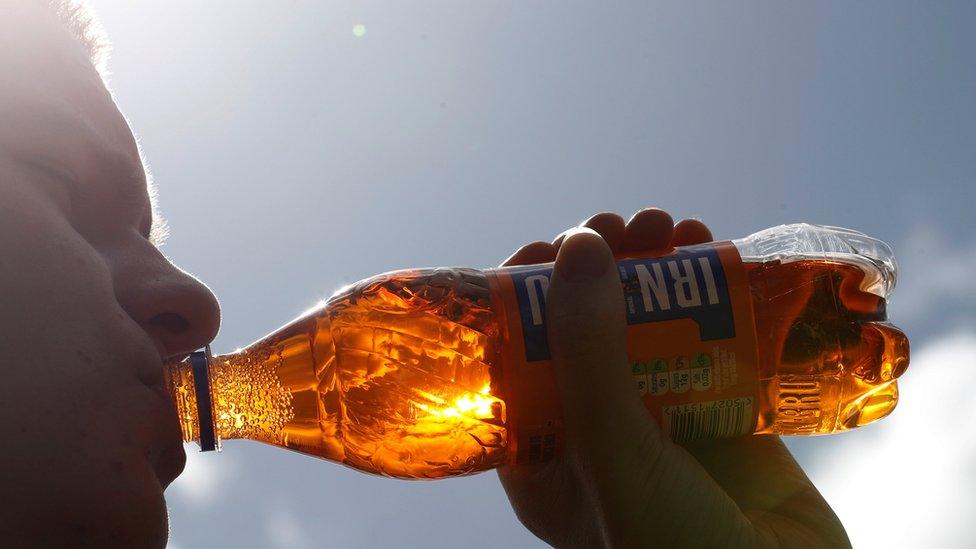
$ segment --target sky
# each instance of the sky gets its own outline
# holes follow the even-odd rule
[[[976,533],[967,520],[976,510],[976,432],[968,392],[976,380],[976,235],[971,208],[976,194],[975,3],[839,2],[416,2],[93,0],[92,4],[113,43],[110,85],[144,149],[172,233],[163,252],[209,284],[221,301],[224,321],[213,350],[224,353],[256,340],[347,283],[391,269],[435,265],[493,266],[527,241],[547,240],[595,212],[610,210],[628,216],[643,206],[661,206],[679,217],[699,217],[721,238],[736,238],[781,223],[802,221],[855,228],[891,243],[901,268],[889,315],[913,340],[913,364],[901,381],[902,402],[889,419],[844,435],[788,440],[791,448],[841,517],[857,547],[912,545],[973,546]],[[173,548],[232,547],[541,547],[517,522],[494,473],[435,482],[406,482],[370,477],[338,465],[250,442],[229,440],[221,454],[190,453],[186,473],[168,491]]]

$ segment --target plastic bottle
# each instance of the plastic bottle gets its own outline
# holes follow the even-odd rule
[[[473,473],[511,462],[535,462],[550,459],[562,445],[561,413],[550,363],[545,327],[545,296],[552,264],[481,270],[462,268],[412,269],[378,275],[341,289],[329,300],[257,342],[233,354],[211,357],[208,350],[167,368],[168,378],[186,441],[198,441],[204,451],[219,448],[221,439],[252,439],[338,462],[368,472],[402,478],[435,478]],[[890,414],[898,399],[896,379],[909,364],[909,345],[905,334],[886,322],[886,300],[894,287],[896,268],[890,248],[882,242],[851,230],[802,224],[774,227],[737,240],[684,247],[652,254],[616,258],[626,300],[628,355],[636,389],[652,415],[675,441],[756,434],[809,435],[831,433],[865,425]]]

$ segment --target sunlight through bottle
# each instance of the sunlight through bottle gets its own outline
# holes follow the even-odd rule
[[[474,473],[510,462],[542,462],[554,456],[563,443],[562,420],[545,332],[545,297],[553,264],[479,270],[463,268],[414,269],[382,274],[344,288],[320,306],[243,350],[213,358],[207,350],[166,368],[186,441],[198,441],[204,450],[218,449],[222,439],[252,439],[339,462],[363,471],[400,478],[436,478]],[[758,434],[813,435],[853,429],[889,415],[898,400],[896,379],[909,365],[909,345],[905,334],[886,322],[886,300],[895,286],[895,264],[889,246],[864,234],[840,228],[795,224],[771,228],[741,239],[616,258],[625,298],[629,363],[635,390],[668,435],[678,441]]]

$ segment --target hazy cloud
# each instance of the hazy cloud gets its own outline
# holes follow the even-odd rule
[[[194,445],[187,444],[185,448],[187,456],[186,466],[182,475],[167,489],[167,498],[173,503],[190,505],[198,508],[211,506],[218,501],[220,495],[238,477],[238,469],[236,461],[225,453],[217,453],[213,452],[203,453]]]
[[[810,471],[811,476],[844,523],[855,547],[976,547],[976,531],[971,523],[976,511],[976,440],[970,435],[976,420],[976,408],[971,405],[976,378],[976,333],[967,331],[952,335],[925,345],[915,353],[910,368],[900,383],[901,394],[898,408],[872,437],[858,438],[856,444],[845,445],[840,451],[823,456]]]
[[[311,546],[311,540],[300,519],[291,510],[277,506],[271,513],[265,526],[265,532],[270,546],[283,549],[298,549]]]

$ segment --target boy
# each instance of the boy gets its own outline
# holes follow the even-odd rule
[[[163,387],[162,364],[205,345],[217,334],[220,308],[208,288],[170,263],[156,248],[153,210],[145,172],[134,138],[97,71],[99,39],[76,6],[41,0],[10,0],[0,7],[0,250],[0,354],[4,376],[0,388],[0,497],[0,538],[5,546],[79,546],[162,547],[168,536],[163,491],[182,470],[185,457],[174,409]],[[547,301],[549,338],[567,425],[567,451],[545,465],[504,468],[499,474],[520,519],[536,535],[555,546],[724,545],[848,545],[843,527],[776,437],[758,437],[681,447],[666,440],[632,391],[625,351],[621,287],[611,264],[612,252],[710,241],[711,236],[702,223],[687,220],[677,225],[661,210],[643,210],[627,223],[614,214],[599,214],[553,242],[526,245],[508,260],[508,264],[557,261]]]

